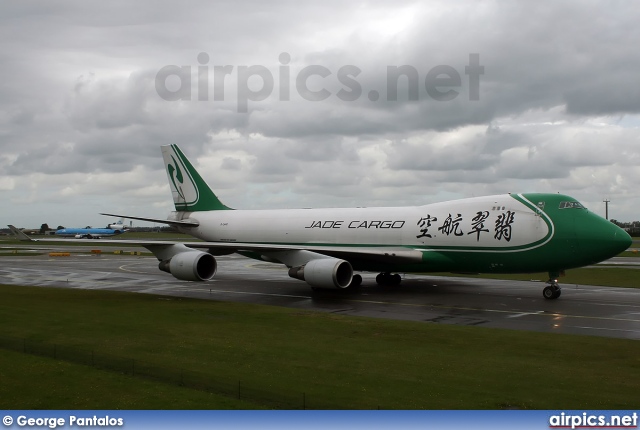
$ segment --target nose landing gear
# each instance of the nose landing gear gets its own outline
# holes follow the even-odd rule
[[[561,289],[558,283],[557,279],[561,274],[557,272],[549,272],[550,279],[545,283],[550,284],[543,289],[543,297],[546,299],[551,300],[559,298],[561,294]]]

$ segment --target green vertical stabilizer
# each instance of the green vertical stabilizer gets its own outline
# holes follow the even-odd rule
[[[162,152],[173,198],[176,211],[201,211],[224,210],[230,210],[232,209],[223,204],[209,187],[177,145],[167,145],[161,147]]]

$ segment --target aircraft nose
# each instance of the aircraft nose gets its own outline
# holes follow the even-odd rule
[[[609,223],[611,230],[609,234],[611,242],[611,250],[618,254],[630,248],[633,241],[627,232],[622,229],[610,221]]]
[[[620,253],[630,248],[633,242],[631,236],[625,231],[612,223],[609,223],[615,228],[613,232],[614,238],[613,240],[616,245],[616,249],[618,249],[617,253]]]
[[[632,240],[629,234],[618,226],[603,218],[598,217],[593,224],[583,226],[589,230],[585,235],[588,239],[589,247],[597,248],[602,260],[613,257],[626,250],[631,246]]]

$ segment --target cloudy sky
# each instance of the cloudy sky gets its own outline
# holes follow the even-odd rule
[[[103,225],[112,220],[97,214],[105,211],[163,218],[173,209],[159,145],[179,144],[225,204],[239,209],[417,205],[451,199],[510,192],[560,192],[574,196],[595,212],[604,215],[604,198],[610,199],[610,217],[625,221],[640,220],[640,4],[632,1],[455,1],[342,1],[300,2],[284,1],[142,2],[47,2],[3,1],[0,5],[0,222],[22,227]]]

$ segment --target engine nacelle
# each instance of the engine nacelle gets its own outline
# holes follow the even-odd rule
[[[179,252],[169,259],[159,262],[159,269],[172,274],[176,278],[180,280],[193,281],[205,281],[210,279],[216,274],[217,264],[215,258],[211,255],[207,253],[197,251]]]
[[[346,288],[350,285],[353,275],[353,269],[348,261],[332,258],[323,258],[321,259],[315,259],[310,261],[303,266],[291,268],[288,273],[290,277],[306,281],[311,287],[341,289]]]

